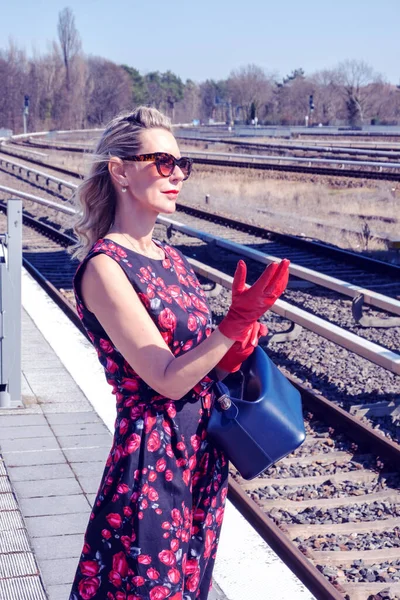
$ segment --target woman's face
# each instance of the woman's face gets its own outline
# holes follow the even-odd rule
[[[134,162],[124,161],[126,177],[128,184],[128,191],[133,198],[148,210],[158,213],[174,213],[176,206],[176,200],[182,187],[184,176],[180,168],[176,165],[170,177],[164,177],[158,173],[157,168],[154,162]],[[175,137],[165,129],[145,129],[141,134],[141,147],[138,154],[149,154],[157,152],[165,152],[177,158],[181,157]]]

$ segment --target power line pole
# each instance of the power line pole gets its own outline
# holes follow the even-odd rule
[[[25,94],[24,98],[23,117],[23,122],[24,134],[28,133],[27,132],[27,120],[29,113],[29,95],[27,95]]]

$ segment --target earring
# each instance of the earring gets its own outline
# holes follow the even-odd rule
[[[121,192],[125,193],[127,191],[127,187],[122,187],[121,190]]]

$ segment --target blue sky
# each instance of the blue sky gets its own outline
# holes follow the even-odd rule
[[[58,12],[68,5],[73,10],[85,53],[100,56],[136,67],[142,74],[154,70],[164,71],[170,69],[184,79],[202,81],[208,78],[220,79],[228,77],[231,70],[250,63],[254,63],[283,77],[296,68],[302,67],[308,74],[323,68],[329,68],[348,58],[364,60],[393,83],[400,84],[400,0],[272,0],[229,1],[223,0],[156,0],[150,1],[122,0],[0,0],[0,48],[5,48],[10,37],[30,54],[35,50],[43,53],[57,36]]]

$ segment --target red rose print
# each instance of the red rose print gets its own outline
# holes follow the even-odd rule
[[[117,492],[121,494],[123,493],[127,493],[129,490],[129,486],[126,484],[122,483],[117,486]]]
[[[197,330],[198,326],[198,323],[196,318],[193,314],[189,314],[188,319],[188,329],[193,332]]]
[[[158,500],[159,499],[159,495],[155,489],[151,487],[149,489],[148,496],[150,501],[154,502]]]
[[[121,542],[127,552],[129,552],[131,548],[131,540],[129,536],[121,536]]]
[[[116,587],[121,587],[122,583],[122,579],[120,574],[117,572],[113,570],[112,569],[109,573],[108,577],[110,582]]]
[[[169,600],[182,600],[182,593],[180,592],[178,592],[171,597],[170,598]]]
[[[110,341],[100,338],[99,343],[100,347],[102,350],[104,352],[108,354],[112,352],[113,352],[114,348]]]
[[[186,587],[190,592],[194,592],[197,590],[200,580],[200,576],[199,572],[194,573],[194,574],[189,576],[186,581]]]
[[[124,506],[123,510],[124,516],[131,517],[133,513],[132,509],[128,506]]]
[[[179,541],[176,539],[172,539],[170,542],[170,547],[173,552],[176,552],[179,548]]]
[[[80,596],[83,600],[89,600],[95,596],[100,585],[100,582],[98,578],[88,578],[82,579],[79,583],[78,588]]]
[[[146,565],[151,564],[151,556],[149,555],[140,555],[137,557],[137,561],[141,564],[145,564]]]
[[[184,265],[178,263],[174,265],[176,273],[179,275],[180,274],[185,276],[187,273],[187,271]]]
[[[162,337],[167,345],[170,346],[173,339],[173,335],[171,331],[167,331],[163,332],[160,332]]]
[[[149,273],[146,268],[142,267],[139,270],[140,274],[145,281],[150,281],[151,279],[151,277]]]
[[[116,252],[121,258],[125,258],[127,257],[127,253],[120,247],[116,247]]]
[[[165,473],[165,479],[168,481],[172,481],[173,479],[173,472],[170,470],[166,470]]]
[[[190,559],[186,561],[185,571],[185,575],[190,575],[195,573],[199,568],[198,561],[195,559]]]
[[[168,566],[173,566],[176,564],[176,560],[175,555],[172,551],[168,550],[162,550],[158,555],[159,558],[162,563],[167,565]]]
[[[181,296],[181,290],[179,286],[174,285],[170,285],[167,287],[167,291],[170,296],[175,299],[176,298]]]
[[[166,407],[167,413],[172,420],[176,415],[176,409],[174,404],[170,404]]]
[[[155,586],[150,592],[150,600],[163,600],[169,596],[170,596],[171,592],[171,590],[165,586]]]
[[[222,524],[224,513],[224,509],[223,507],[219,507],[216,512],[216,516],[215,516],[218,526],[221,526]]]
[[[189,460],[189,465],[188,465],[190,470],[193,470],[195,468],[197,460],[195,455],[192,455]]]
[[[163,420],[162,424],[163,428],[168,435],[170,436],[172,435],[172,431],[170,426],[168,422],[164,420]]]
[[[155,293],[154,286],[151,284],[149,284],[146,291],[148,298],[153,299],[155,297]]]
[[[157,277],[156,280],[156,284],[164,290],[166,290],[166,286],[164,281],[161,277]]]
[[[110,531],[106,529],[103,529],[101,533],[102,537],[104,537],[106,539],[110,539],[111,535],[112,535]]]
[[[203,553],[204,558],[208,558],[210,555],[212,547],[215,537],[215,533],[211,530],[207,530],[206,535],[205,542],[205,546],[204,555]]]
[[[114,374],[118,369],[118,366],[111,358],[107,357],[106,362],[106,367],[107,372]]]
[[[145,579],[141,576],[135,576],[137,577],[133,577],[132,581],[135,586],[138,587],[139,587],[145,584]]]
[[[163,522],[161,526],[162,528],[167,530],[171,528],[171,524],[167,521]]]
[[[188,274],[187,277],[187,279],[192,287],[195,289],[196,289],[199,287],[199,283],[197,279],[190,274]]]
[[[106,520],[108,521],[109,525],[115,529],[116,529],[120,527],[122,523],[122,519],[120,515],[116,513],[111,513],[106,516]]]
[[[80,563],[80,569],[83,575],[90,577],[96,576],[99,571],[99,564],[95,561],[91,560],[87,560]]]
[[[174,456],[174,455],[171,444],[167,444],[165,449],[168,457],[173,458]]]
[[[150,302],[147,296],[144,294],[140,292],[139,291],[138,295],[140,299],[143,304],[147,309],[150,308]]]
[[[126,600],[126,596],[125,592],[117,591],[115,595],[115,600]],[[111,596],[110,597],[111,599]]]
[[[189,540],[190,536],[189,532],[185,531],[182,531],[182,537],[181,535],[182,542],[187,543]]]
[[[208,315],[209,314],[209,310],[206,304],[195,295],[196,294],[190,293],[190,296],[194,305],[198,310],[203,312],[207,314]]]
[[[121,435],[123,435],[127,432],[129,423],[127,419],[126,418],[122,418],[119,425],[119,431]]]
[[[168,571],[168,579],[169,579],[171,583],[176,584],[179,582],[180,578],[180,573],[178,569],[174,568],[173,568]]]
[[[125,553],[122,551],[113,556],[113,563],[112,561],[113,569],[114,571],[118,572],[121,576],[123,579],[128,573],[128,564],[126,560]]]
[[[191,473],[189,469],[185,469],[182,475],[182,476],[184,483],[188,486],[190,482],[191,474]]]
[[[182,517],[180,511],[177,509],[175,508],[171,510],[171,515],[172,519],[178,523],[178,524],[182,522]]]
[[[154,482],[157,478],[157,473],[155,471],[151,471],[148,478],[150,482]]]
[[[165,259],[162,261],[162,265],[165,269],[169,269],[171,267],[171,263],[169,259]]]
[[[128,438],[125,445],[125,450],[127,454],[131,454],[137,450],[139,448],[141,439],[139,435],[135,433],[128,437]]]
[[[192,302],[189,295],[183,290],[182,291],[182,295],[184,302],[185,307],[189,308],[190,307],[192,306]]]
[[[85,554],[89,553],[91,549],[90,548],[89,544],[86,542],[85,541],[84,546],[82,552]]]
[[[183,262],[182,258],[176,249],[168,245],[166,245],[165,248],[166,248],[168,253],[174,261],[178,262],[178,263],[182,264]]]
[[[148,413],[146,413],[145,418],[145,433],[149,433],[153,427],[156,422],[156,417],[153,416]]]
[[[200,508],[196,508],[193,514],[193,518],[196,522],[197,521],[203,522],[205,518],[205,511]]]
[[[146,573],[148,578],[154,580],[159,578],[160,576],[159,572],[156,569],[152,567],[150,567],[147,571]]]
[[[187,281],[183,275],[182,274],[178,274],[178,280],[181,284],[187,286],[185,287],[189,287],[189,285]],[[181,307],[184,308],[184,306]]]
[[[147,448],[149,452],[153,452],[157,451],[160,447],[161,446],[161,442],[160,437],[158,431],[153,430],[150,435],[147,444]]]
[[[137,379],[131,379],[123,378],[121,382],[120,387],[121,387],[126,390],[132,392],[137,392],[139,389],[139,383]]]
[[[165,309],[161,311],[158,317],[158,320],[160,327],[167,330],[174,331],[176,327],[177,321],[177,319],[175,315],[169,308],[165,308]]]
[[[166,294],[163,290],[157,290],[157,293],[160,298],[171,305],[172,301],[171,297]]]
[[[199,449],[201,441],[198,435],[192,435],[190,440],[193,448],[197,453],[198,448]]]
[[[210,527],[212,525],[213,519],[212,514],[210,513],[208,513],[205,521],[205,525],[208,527]]]
[[[166,460],[165,458],[161,458],[157,460],[156,465],[155,467],[158,472],[162,472],[165,471],[166,467]]]

